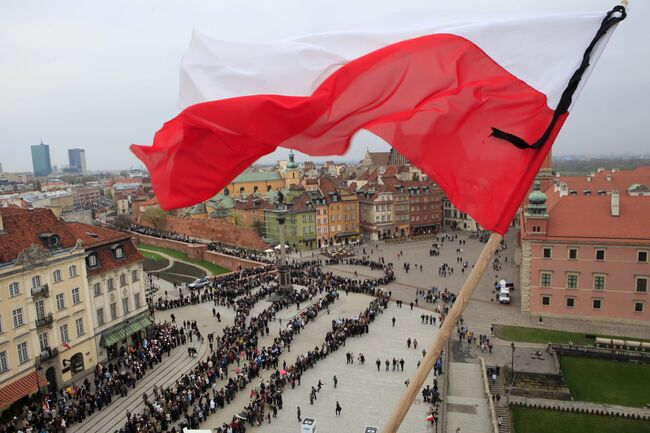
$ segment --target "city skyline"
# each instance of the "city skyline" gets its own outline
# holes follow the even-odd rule
[[[0,72],[6,87],[2,89],[7,101],[0,115],[0,153],[5,171],[29,171],[28,149],[42,135],[50,145],[53,165],[62,166],[67,159],[67,148],[82,147],[88,151],[88,166],[96,170],[115,170],[142,167],[128,149],[131,143],[150,144],[156,131],[177,113],[178,71],[180,60],[194,30],[222,39],[270,40],[349,27],[353,22],[378,20],[406,11],[420,11],[424,14],[447,10],[461,18],[468,12],[499,13],[536,11],[550,13],[571,10],[605,10],[613,5],[610,1],[575,0],[551,5],[538,1],[523,4],[509,0],[489,4],[478,0],[455,6],[414,0],[398,4],[387,1],[375,2],[371,11],[363,5],[335,0],[326,4],[302,4],[286,0],[272,6],[256,2],[246,5],[224,3],[217,5],[196,4],[191,8],[159,3],[106,5],[79,3],[53,6],[45,2],[34,9],[8,5],[0,21],[3,34],[22,34],[21,38],[0,38],[0,46],[7,55]],[[611,151],[611,143],[616,143],[616,152],[638,154],[646,149],[647,126],[643,121],[650,113],[646,102],[649,96],[645,67],[650,64],[650,55],[634,49],[628,41],[647,39],[648,33],[640,18],[650,9],[650,4],[635,3],[625,24],[616,32],[555,145],[554,154],[603,154]],[[313,158],[297,154],[297,160],[360,160],[365,150],[388,150],[388,145],[362,131],[348,154],[341,157]],[[288,151],[282,150],[262,158],[261,164],[285,158]],[[337,3],[351,13],[333,15]],[[611,125],[625,125],[625,140],[621,140],[620,128]],[[104,16],[112,18],[110,26],[99,22]]]

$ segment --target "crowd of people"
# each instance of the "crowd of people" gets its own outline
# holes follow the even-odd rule
[[[171,349],[186,343],[186,336],[183,329],[169,323],[155,324],[151,332],[152,337],[143,339],[128,347],[122,347],[116,360],[108,363],[99,363],[95,366],[93,382],[87,376],[81,385],[73,385],[61,388],[58,392],[45,394],[41,403],[34,399],[24,406],[21,418],[16,417],[0,429],[4,433],[12,433],[20,431],[27,433],[45,432],[50,433],[64,433],[70,425],[82,422],[89,416],[108,407],[116,396],[125,397],[145,375],[147,371],[151,370],[161,362],[164,354],[171,355]]]

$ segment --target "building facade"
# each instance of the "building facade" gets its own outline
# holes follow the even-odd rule
[[[646,222],[650,211],[650,196],[635,196],[612,191],[591,194],[586,192],[562,195],[551,187],[545,195],[538,187],[529,195],[526,210],[520,215],[521,279],[522,310],[537,315],[620,322],[650,324],[650,313],[648,309],[650,272],[650,225]]]
[[[68,150],[69,164],[69,171],[70,171],[84,175],[87,173],[86,164],[85,153],[84,149],[75,148]]]
[[[32,209],[1,208],[0,214],[0,386],[8,391],[0,393],[6,398],[0,404],[5,406],[33,392],[38,388],[48,386],[51,391],[92,371],[98,359],[96,349],[91,312],[91,300],[88,295],[84,248],[82,242],[77,241],[64,222],[60,220],[48,209]]]
[[[52,173],[52,168],[50,156],[49,145],[41,143],[38,145],[31,145],[31,152],[33,168],[33,172],[35,177],[43,177],[47,176]]]
[[[358,191],[361,234],[366,238],[372,240],[379,240],[391,237],[394,232],[394,225],[392,195],[391,191],[386,191],[382,185],[376,185],[366,184]]]
[[[285,223],[285,239],[286,243],[292,250],[297,251],[311,250],[317,247],[316,222],[316,212],[309,199],[308,194],[304,192],[287,204],[287,211]],[[279,245],[279,226],[276,212],[272,209],[264,209],[265,231],[266,238],[270,240],[273,245]]]
[[[449,199],[444,194],[442,198],[443,218],[443,223],[445,228],[452,230],[457,230],[471,232],[475,232],[481,230],[480,225],[468,214],[457,209]]]

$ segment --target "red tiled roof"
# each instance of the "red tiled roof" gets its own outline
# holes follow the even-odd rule
[[[29,395],[35,392],[40,384],[40,388],[47,386],[47,379],[33,371],[28,374],[0,388],[0,409],[3,409],[25,396]]]
[[[619,198],[620,216],[611,216],[611,196],[598,196],[572,195],[561,197],[549,212],[546,237],[561,237],[591,239],[641,240],[650,243],[650,224],[648,224],[648,215],[650,215],[650,197],[632,197],[622,194]]]
[[[44,246],[43,241],[38,237],[39,233],[53,233],[58,235],[61,247],[66,248],[72,248],[76,243],[76,239],[72,233],[67,229],[64,221],[57,219],[50,209],[23,209],[12,207],[0,208],[0,214],[3,220],[4,232],[0,232],[0,263],[10,262],[16,258],[18,254],[33,244],[42,245]]]
[[[576,190],[580,195],[585,190],[589,190],[595,193],[599,190],[604,190],[609,192],[613,190],[617,190],[622,194],[633,184],[643,184],[650,187],[650,167],[639,167],[632,170],[604,170],[591,176],[589,182],[586,176],[560,176],[559,180],[567,184],[568,190]],[[553,191],[553,184],[547,191]],[[610,180],[607,179],[609,175]]]
[[[383,175],[383,177],[394,176],[398,174],[399,172],[398,167],[396,166],[388,166]]]
[[[387,166],[389,162],[390,154],[390,152],[368,152],[372,165],[377,166]]]
[[[260,197],[256,197],[251,195],[244,200],[236,201],[234,208],[241,210],[264,209],[269,209],[273,207],[265,200]]]
[[[97,266],[87,268],[87,272],[89,277],[106,272],[110,271],[142,261],[144,261],[144,257],[130,239],[119,242],[123,246],[124,258],[120,259],[116,259],[114,256],[110,245],[104,245],[85,250],[95,252],[97,256],[99,265]]]
[[[307,205],[310,201],[309,195],[306,192],[295,198],[290,207],[290,211],[301,212],[307,211],[315,209]]]
[[[98,245],[112,243],[120,240],[129,239],[131,236],[125,233],[99,226],[95,226],[77,222],[70,222],[66,224],[68,229],[76,239],[82,239],[85,249]]]

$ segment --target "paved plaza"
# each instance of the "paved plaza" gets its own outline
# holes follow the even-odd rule
[[[428,255],[434,240],[389,244],[366,244],[355,249],[358,255],[365,253],[375,260],[382,258],[394,264],[396,280],[383,288],[391,291],[393,300],[404,300],[404,307],[399,309],[394,301],[370,326],[370,332],[362,336],[349,338],[346,345],[303,373],[301,386],[286,387],[283,395],[284,407],[272,421],[248,430],[274,433],[301,432],[295,411],[300,407],[302,417],[315,417],[318,433],[363,432],[365,426],[383,427],[422,357],[422,349],[428,347],[437,334],[438,326],[422,324],[421,315],[433,311],[435,306],[416,296],[416,291],[434,286],[457,294],[484,244],[459,232],[457,241],[445,241],[438,256]],[[474,346],[469,346],[454,333],[450,347],[450,370],[438,379],[441,386],[449,374],[449,388],[443,398],[447,400],[447,419],[437,430],[455,433],[456,429],[480,433],[489,432],[489,417],[478,358],[483,357],[487,365],[510,364],[512,355],[510,344],[491,337],[494,344],[493,353],[482,352]],[[497,272],[490,265],[464,315],[464,325],[477,334],[489,335],[492,322],[538,327],[537,318],[520,313],[518,268],[515,264],[514,234],[510,232],[506,238],[507,247],[501,254],[501,269]],[[155,384],[168,386],[194,366],[198,360],[187,357],[186,347],[181,346],[145,377],[127,397],[116,399],[111,406],[70,429],[74,433],[87,431],[112,432],[124,424],[126,409],[134,413],[143,410],[142,393],[151,391]],[[341,299],[330,310],[329,316],[324,312],[295,336],[290,352],[284,350],[279,363],[292,364],[298,355],[321,345],[335,318],[353,318],[373,300],[368,295],[340,292]],[[217,306],[223,320],[220,324],[212,316],[212,302],[156,312],[156,321],[169,321],[173,312],[177,323],[187,320],[196,320],[202,333],[214,332],[218,335],[234,319],[233,310]],[[521,371],[554,372],[554,364],[542,345],[520,344],[515,354],[515,362]],[[262,371],[261,376],[236,395],[235,399],[207,419],[200,427],[213,429],[227,423],[248,404],[250,389],[269,378],[271,371]],[[435,427],[426,421],[430,406],[419,397],[406,417],[400,431],[413,432],[435,432]],[[377,278],[384,274],[366,267],[339,264],[325,267],[326,271],[350,278]],[[511,305],[502,305],[494,300],[494,281],[503,278],[513,281],[516,288]],[[280,311],[271,328],[271,335],[261,337],[258,347],[269,346],[283,323],[297,312],[296,306]],[[155,296],[178,297],[178,290],[162,280],[154,282],[161,288]],[[385,371],[385,360],[405,360],[404,371]],[[320,381],[324,384],[312,406],[309,401],[309,390]],[[439,276],[438,269],[443,262],[454,268],[453,276]],[[207,345],[194,342],[200,359],[207,356]],[[256,315],[269,305],[266,300],[256,304],[250,315]],[[562,320],[545,320],[544,326],[562,327]],[[354,354],[355,364],[346,364],[346,351]],[[407,347],[407,338],[418,341],[417,349]],[[468,268],[462,273],[458,257],[468,262]],[[615,332],[618,325],[605,325],[603,332]],[[343,409],[340,416],[334,415],[337,401]],[[580,330],[582,326],[579,321],[567,330]],[[634,336],[635,329],[617,329]],[[366,358],[364,366],[357,360],[360,353]],[[417,297],[418,304],[412,311],[409,305]],[[294,260],[312,259],[309,253]],[[434,378],[432,373],[426,383],[432,386]],[[410,263],[410,272],[405,272],[404,263]],[[379,372],[375,363],[378,358],[382,362]],[[334,375],[339,381],[336,389],[333,385]],[[395,328],[390,321],[394,316],[397,322]]]

